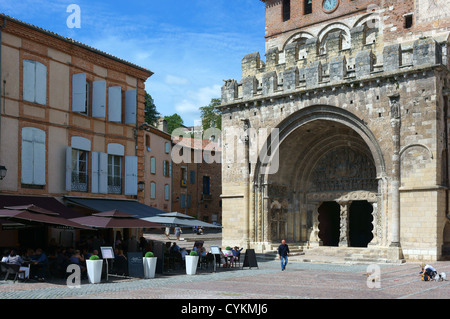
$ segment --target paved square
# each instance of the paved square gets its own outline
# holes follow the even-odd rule
[[[450,281],[436,282],[422,282],[419,276],[419,263],[407,263],[400,265],[380,264],[379,288],[369,288],[367,278],[367,265],[322,264],[316,263],[290,262],[286,271],[282,272],[278,261],[258,261],[259,268],[229,269],[220,269],[215,273],[203,270],[193,276],[177,273],[157,277],[153,279],[115,279],[99,284],[90,284],[83,280],[80,288],[68,288],[63,280],[52,281],[43,283],[31,281],[14,283],[10,280],[0,282],[0,298],[5,299],[184,299],[188,300],[211,299],[364,299],[433,299],[450,298]],[[450,262],[434,262],[433,264],[438,271],[450,274]]]

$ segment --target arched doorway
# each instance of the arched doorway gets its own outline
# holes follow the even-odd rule
[[[350,206],[344,203],[357,200],[346,195],[362,192],[374,194],[383,189],[379,177],[383,175],[385,168],[382,153],[374,136],[361,120],[344,110],[327,106],[316,106],[306,108],[295,113],[280,124],[277,138],[268,138],[265,150],[270,149],[270,153],[262,154],[256,167],[255,184],[261,193],[256,195],[254,222],[255,238],[267,239],[272,242],[279,236],[269,225],[274,223],[270,203],[276,199],[284,201],[288,204],[282,213],[286,224],[286,239],[295,242],[308,242],[312,245],[320,244],[330,246],[347,246],[350,242],[348,237]],[[269,161],[271,166],[276,162],[277,171],[268,173],[267,168]],[[376,222],[381,221],[377,207]],[[264,232],[259,238],[258,235],[260,230]],[[356,243],[362,245],[367,243]]]
[[[321,241],[323,246],[339,246],[340,222],[340,206],[335,202],[325,202],[318,208],[319,216],[319,237]]]
[[[351,203],[349,213],[349,239],[351,247],[367,247],[367,246],[373,238],[372,230],[373,228],[372,222],[373,220],[372,211],[373,213],[373,206],[369,202],[365,201],[355,201]]]

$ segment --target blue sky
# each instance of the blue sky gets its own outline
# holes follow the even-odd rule
[[[152,95],[158,110],[163,115],[180,114],[186,125],[194,125],[195,120],[200,118],[199,107],[209,104],[212,97],[220,98],[220,89],[225,79],[241,80],[241,60],[247,54],[257,51],[264,57],[264,4],[258,0],[167,0],[163,1],[147,0],[129,0],[125,1],[111,0],[94,1],[89,0],[0,0],[0,11],[15,18],[35,25],[81,42],[113,55],[149,69],[155,73],[146,83],[146,91]],[[81,9],[81,28],[67,28],[67,19],[71,13],[66,10],[70,4],[78,4]]]

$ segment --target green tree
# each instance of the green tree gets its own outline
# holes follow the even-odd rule
[[[175,129],[183,126],[184,122],[180,115],[179,116],[176,112],[175,114],[169,116],[165,116],[164,118],[167,122],[167,126],[168,132],[170,135]]]
[[[149,93],[145,92],[145,103],[144,101],[145,109],[145,122],[151,125],[156,125],[159,118],[161,114],[157,111],[156,106],[153,99]]]
[[[217,129],[221,130],[221,114],[217,107],[221,105],[221,100],[217,98],[212,98],[210,104],[206,106],[200,107],[203,131],[205,131],[210,128],[213,127],[217,128]]]

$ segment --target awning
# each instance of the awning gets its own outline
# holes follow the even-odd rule
[[[117,210],[133,215],[138,218],[152,217],[165,212],[159,209],[145,205],[136,201],[132,200],[125,200],[103,199],[96,199],[73,197],[65,196],[64,198],[68,203],[73,204],[100,212]]]
[[[3,209],[4,207],[17,206],[25,206],[34,205],[38,207],[58,214],[58,216],[64,218],[68,219],[82,216],[84,215],[73,210],[66,206],[55,198],[46,196],[29,196],[7,195],[0,195],[0,209]]]
[[[69,220],[59,216],[59,214],[33,205],[27,206],[13,206],[5,207],[5,209],[0,209],[0,218],[4,218],[9,220],[18,221],[25,224],[41,224],[51,226],[62,226],[80,229],[93,229]]]

